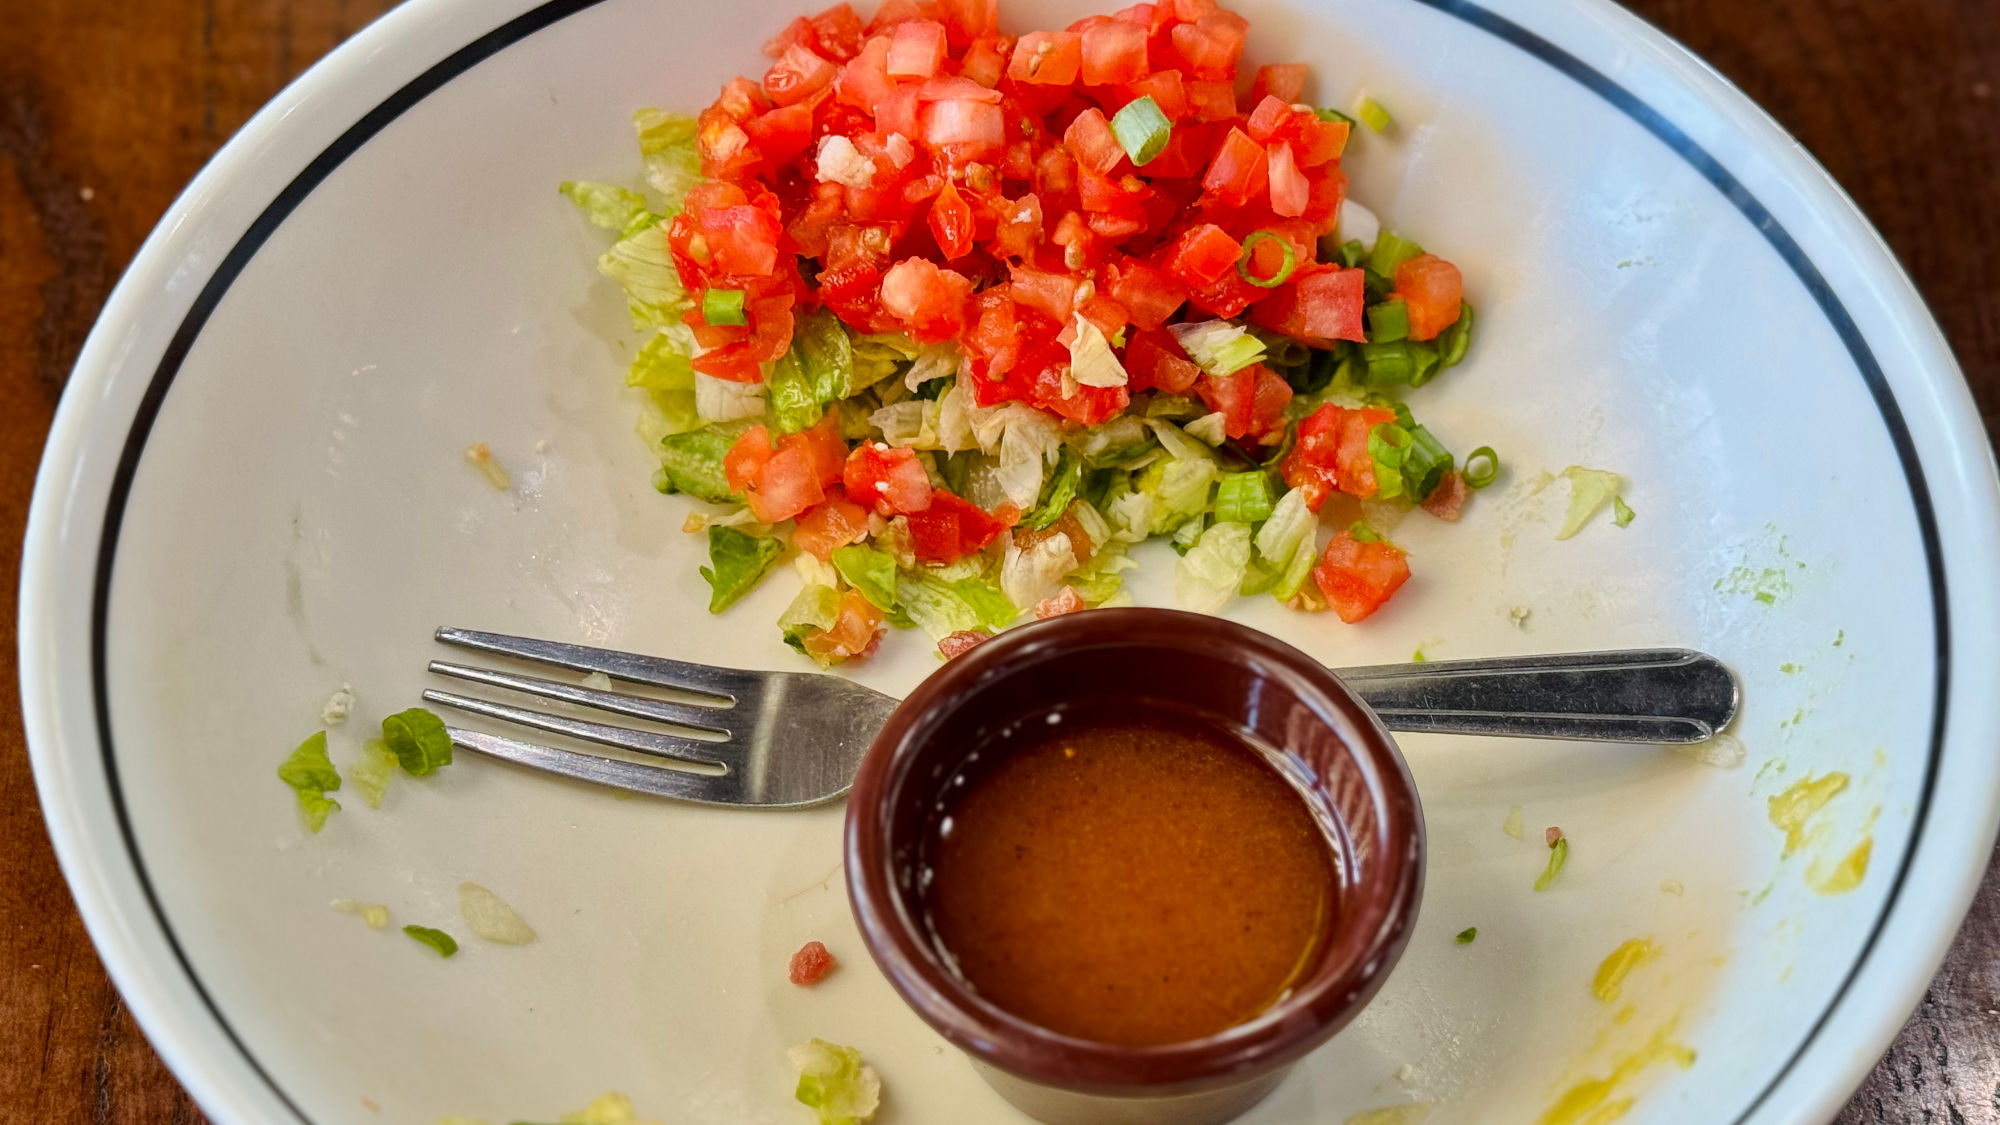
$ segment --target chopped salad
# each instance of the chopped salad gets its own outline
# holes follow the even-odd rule
[[[1002,34],[996,0],[886,0],[868,21],[845,3],[791,22],[764,46],[773,61],[761,80],[736,77],[694,118],[647,108],[634,116],[647,190],[571,181],[560,190],[618,238],[599,260],[645,336],[626,380],[646,393],[641,433],[661,457],[655,486],[720,506],[689,517],[687,530],[708,536],[710,610],[724,612],[790,555],[804,586],[777,621],[786,641],[824,666],[871,654],[886,624],[921,629],[950,657],[1015,621],[1119,602],[1132,545],[1165,538],[1179,554],[1173,587],[1183,607],[1214,612],[1234,597],[1263,595],[1357,623],[1379,609],[1411,576],[1407,553],[1384,535],[1408,509],[1449,521],[1499,467],[1491,448],[1459,460],[1401,398],[1466,357],[1474,319],[1457,268],[1348,203],[1341,158],[1357,125],[1387,129],[1388,112],[1368,99],[1355,117],[1308,102],[1304,65],[1241,66],[1248,21],[1208,0],[1170,0],[1087,17],[1063,29]]]

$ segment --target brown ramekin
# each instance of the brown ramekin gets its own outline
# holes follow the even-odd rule
[[[848,890],[863,940],[890,982],[923,1019],[965,1052],[1000,1093],[1030,1116],[1059,1125],[1213,1125],[1247,1109],[1274,1088],[1290,1064],[1324,1042],[1356,1015],[1384,982],[1414,926],[1423,876],[1424,822],[1407,766],[1377,718],[1325,666],[1263,633],[1216,617],[1135,607],[1078,612],[1014,629],[951,661],[927,679],[892,715],[866,755],[849,799],[845,843]],[[1124,700],[1197,710],[1280,751],[1276,763],[1305,795],[1329,836],[1341,886],[1337,927],[1316,965],[1283,1001],[1248,1023],[1193,1042],[1134,1048],[1076,1039],[1029,1024],[981,998],[949,967],[924,919],[918,866],[941,794],[968,755],[1010,723],[1064,704]]]

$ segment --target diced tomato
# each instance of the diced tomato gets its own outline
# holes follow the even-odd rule
[[[1129,389],[1135,393],[1156,388],[1174,394],[1186,393],[1202,375],[1200,369],[1189,359],[1171,334],[1162,329],[1142,330],[1134,333],[1128,346],[1125,361],[1129,379]]]
[[[1143,97],[1151,97],[1155,104],[1170,121],[1177,122],[1188,114],[1191,105],[1179,70],[1168,69],[1156,72],[1121,89],[1121,104]]]
[[[1307,113],[1297,113],[1286,131],[1295,145],[1297,162],[1303,168],[1316,168],[1340,157],[1348,141],[1350,126],[1346,121],[1321,121],[1314,115]]]
[[[763,85],[764,91],[778,105],[790,105],[801,101],[832,83],[837,72],[834,64],[803,45],[794,44],[788,47],[766,74]]]
[[[965,630],[949,634],[939,640],[937,647],[940,655],[947,661],[967,652],[988,640],[992,639],[992,634],[982,630]]]
[[[1016,265],[1011,270],[1013,299],[1017,304],[1035,309],[1060,323],[1068,322],[1073,312],[1075,295],[1079,282],[1068,274],[1048,272],[1024,265]]]
[[[1054,617],[1087,609],[1088,605],[1074,588],[1065,584],[1058,593],[1038,602],[1032,611],[1038,620],[1044,620]]]
[[[962,76],[988,88],[997,87],[1006,70],[1013,46],[1011,37],[994,35],[981,38],[970,45],[960,61],[960,72]]]
[[[1359,622],[1378,610],[1411,577],[1406,552],[1385,541],[1364,542],[1356,539],[1350,531],[1342,530],[1329,543],[1320,563],[1313,571],[1314,580],[1338,616],[1346,623]]]
[[[1165,270],[1192,288],[1205,287],[1233,272],[1241,254],[1241,244],[1215,224],[1203,224],[1184,233],[1169,251],[1164,263]]]
[[[1190,114],[1199,121],[1208,122],[1227,121],[1237,116],[1236,99],[1232,81],[1184,80],[1184,88],[1188,98]]]
[[[1234,13],[1218,9],[1192,22],[1175,26],[1171,33],[1174,48],[1187,62],[1194,77],[1206,80],[1233,81],[1247,34],[1247,21]]]
[[[1271,206],[1274,213],[1282,217],[1294,218],[1304,214],[1310,202],[1310,185],[1306,176],[1296,164],[1291,146],[1280,141],[1269,148],[1267,165]]]
[[[999,105],[968,99],[951,99],[926,102],[920,106],[918,129],[923,143],[934,151],[970,158],[1001,148],[1005,140],[1004,116]]]
[[[740,126],[760,156],[772,166],[782,165],[806,150],[812,142],[813,111],[809,103],[802,103],[780,107],[741,122]]]
[[[1001,378],[1007,374],[1018,360],[1021,344],[1015,305],[1010,286],[1002,285],[981,291],[974,300],[979,313],[973,326],[960,341],[970,363],[971,375],[975,380],[988,381]]]
[[[1009,61],[1008,77],[1017,83],[1037,85],[1066,86],[1075,82],[1080,71],[1082,58],[1081,37],[1069,31],[1042,32],[1038,31],[1021,36]]]
[[[837,61],[851,59],[859,52],[864,37],[863,22],[850,5],[843,1],[810,18],[818,40],[819,53]]]
[[[1094,106],[1078,114],[1064,133],[1065,144],[1078,161],[1079,167],[1103,176],[1108,175],[1126,159],[1126,154],[1113,134],[1103,113]]]
[[[712,258],[714,271],[723,274],[754,276],[769,276],[777,265],[777,243],[782,234],[778,220],[762,208],[748,205],[705,208],[694,215]]]
[[[945,23],[952,46],[963,47],[980,38],[996,34],[998,29],[998,0],[937,0],[938,17]]]
[[[1142,328],[1157,329],[1187,301],[1187,287],[1168,274],[1133,258],[1114,259],[1103,268],[1104,289],[1127,310],[1132,323]]]
[[[1460,271],[1452,264],[1431,254],[1425,253],[1406,260],[1397,266],[1394,292],[1403,297],[1408,311],[1410,339],[1431,340],[1456,321],[1461,313],[1462,281]]]
[[[974,236],[973,211],[955,185],[947,180],[930,208],[928,224],[939,249],[947,260],[961,258],[972,249]]]
[[[825,493],[819,482],[811,456],[806,450],[795,445],[788,447],[781,446],[759,469],[755,481],[743,491],[750,510],[758,521],[769,524],[789,519],[824,501]]]
[[[802,45],[812,48],[818,45],[818,35],[809,18],[801,16],[795,18],[777,35],[773,37],[764,44],[762,51],[765,55],[774,59],[780,57],[789,46]]]
[[[1271,296],[1252,307],[1251,318],[1255,323],[1309,343],[1321,344],[1334,340],[1364,341],[1365,270],[1316,265],[1296,271],[1293,279],[1271,291]]]
[[[826,490],[826,500],[796,516],[792,541],[798,547],[824,560],[829,558],[834,549],[861,541],[868,533],[868,513],[862,506],[848,499],[843,488],[837,485]]]
[[[740,493],[749,488],[756,479],[758,473],[775,451],[767,429],[764,425],[754,425],[744,432],[724,455],[723,462],[726,480],[731,490]]]
[[[912,257],[899,262],[883,275],[880,292],[881,310],[902,323],[914,340],[927,343],[949,339],[960,331],[964,323],[966,302],[972,291],[972,280],[952,270],[942,269],[926,259]]]
[[[907,516],[913,553],[919,562],[945,564],[981,550],[996,539],[1007,529],[1008,522],[949,492],[933,489],[928,507]]]
[[[1231,128],[1218,148],[1203,179],[1202,185],[1205,192],[1227,205],[1241,207],[1263,194],[1268,181],[1267,156],[1263,148],[1239,128]]]
[[[1308,69],[1304,64],[1288,63],[1284,64],[1268,64],[1259,67],[1251,88],[1250,101],[1254,105],[1269,97],[1274,97],[1284,103],[1299,103],[1303,97],[1304,86],[1308,76]]]
[[[1292,396],[1290,386],[1279,376],[1260,364],[1253,364],[1227,376],[1205,375],[1197,385],[1198,394],[1211,409],[1224,414],[1224,434],[1233,439],[1260,438],[1282,429],[1284,409]]]
[[[884,515],[907,514],[922,511],[932,502],[933,492],[926,473],[914,450],[903,447],[891,447],[879,442],[863,442],[850,453],[843,469],[843,483],[849,498]]]
[[[819,422],[803,431],[780,438],[778,449],[799,448],[804,451],[813,469],[815,478],[823,488],[833,488],[841,482],[843,469],[849,450],[840,428],[839,418],[835,412],[829,411]]]
[[[1002,200],[997,204],[994,233],[988,249],[995,257],[1032,260],[1042,239],[1043,213],[1039,197],[1030,192],[1015,200]]]
[[[883,614],[858,590],[850,588],[842,593],[838,618],[833,626],[823,630],[813,630],[802,639],[801,644],[808,656],[825,666],[870,655],[878,643]]]
[[[1364,498],[1377,493],[1372,458],[1367,449],[1367,438],[1374,425],[1395,421],[1393,412],[1372,408],[1350,409],[1327,403],[1299,422],[1294,448],[1281,467],[1287,486],[1304,490],[1308,507],[1316,513],[1330,494],[1340,490]]]
[[[887,61],[891,41],[886,37],[879,36],[865,41],[859,54],[841,68],[835,84],[837,95],[842,102],[863,110],[872,111],[890,96],[896,85],[887,72]]]
[[[1257,102],[1243,126],[1248,135],[1259,144],[1267,144],[1288,125],[1294,112],[1290,104],[1274,96],[1267,96]]]
[[[880,35],[890,30],[899,23],[926,17],[921,4],[916,0],[883,0],[866,27],[866,33],[871,36]]]
[[[1146,28],[1129,22],[1112,19],[1100,19],[1081,30],[1081,79],[1087,85],[1117,85],[1133,83],[1143,78],[1148,72]]]
[[[886,72],[893,77],[928,78],[935,75],[946,54],[946,35],[944,25],[930,20],[916,20],[897,25],[892,32],[886,63]]]
[[[1421,502],[1421,507],[1429,514],[1441,520],[1452,522],[1458,522],[1469,491],[1461,472],[1453,470],[1443,474],[1429,496]]]
[[[837,961],[822,942],[810,941],[793,954],[788,965],[788,976],[791,983],[798,986],[809,987],[817,984],[837,966]]]

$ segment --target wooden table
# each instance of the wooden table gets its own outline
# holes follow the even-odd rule
[[[168,204],[213,151],[288,80],[389,5],[383,0],[9,0],[0,32],[0,538],[18,542],[45,431],[75,354],[118,275]],[[1806,144],[1859,202],[1911,271],[1956,349],[1990,429],[2000,417],[2000,24],[1994,0],[1638,0],[1633,7],[1721,69]],[[7,866],[0,899],[0,1120],[145,1125],[203,1120],[133,1024],[103,972],[55,865],[32,787],[13,690],[0,690],[0,854]],[[2000,864],[1995,865],[1947,963],[1915,1016],[1839,1123],[2000,1124]],[[0,637],[0,682],[16,681],[12,606]],[[12,551],[0,563],[0,590],[10,596],[20,577]]]

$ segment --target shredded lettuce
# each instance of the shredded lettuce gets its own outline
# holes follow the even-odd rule
[[[361,758],[349,766],[349,777],[369,808],[379,808],[390,780],[400,765],[399,758],[383,739],[373,738],[364,742]]]
[[[1126,555],[1122,543],[1100,547],[1092,556],[1089,562],[1074,570],[1064,579],[1065,583],[1075,589],[1085,602],[1093,606],[1102,606],[1123,593],[1122,571],[1136,568],[1138,564]]]
[[[909,367],[904,376],[904,387],[913,393],[921,389],[925,384],[941,378],[955,376],[964,360],[957,346],[949,342],[926,346]]]
[[[1128,382],[1128,375],[1101,329],[1079,312],[1073,322],[1074,338],[1069,346],[1071,357],[1071,376],[1079,385],[1103,388],[1125,386]]]
[[[1135,490],[1149,497],[1151,502],[1146,525],[1146,535],[1168,534],[1208,511],[1210,491],[1218,475],[1215,462],[1177,457],[1155,462],[1137,475],[1134,481]]]
[[[1082,460],[1084,467],[1096,469],[1122,467],[1129,467],[1158,449],[1150,431],[1142,420],[1134,415],[1122,414],[1095,426],[1080,428],[1066,435],[1065,442]]]
[[[632,1102],[622,1094],[610,1092],[596,1098],[583,1109],[561,1115],[556,1125],[659,1125],[655,1122],[647,1122],[640,1119]]]
[[[899,572],[896,577],[896,598],[898,606],[912,624],[934,639],[939,639],[951,633],[982,628],[997,629],[1011,622],[1018,614],[1016,604],[990,583],[979,577],[964,577],[949,581],[922,570]]]
[[[787,1060],[801,1073],[795,1093],[796,1099],[814,1110],[819,1125],[854,1125],[871,1120],[880,1106],[881,1083],[873,1068],[864,1064],[858,1050],[815,1038],[806,1043],[790,1048]]]
[[[1074,500],[1081,480],[1082,459],[1067,445],[1061,452],[1056,474],[1047,485],[1038,504],[1023,519],[1023,525],[1034,530],[1044,529],[1059,520]]]
[[[1265,344],[1244,327],[1221,319],[1200,322],[1169,325],[1169,329],[1193,361],[1206,373],[1218,376],[1228,375],[1260,361],[1265,356]]]
[[[993,407],[968,406],[967,415],[972,437],[982,451],[997,455],[993,481],[1009,502],[1024,510],[1034,507],[1041,493],[1046,471],[1057,463],[1062,445],[1062,430],[1055,418],[1024,403],[1010,403]]]
[[[690,363],[695,349],[692,330],[684,325],[670,325],[659,330],[641,347],[629,369],[626,381],[627,385],[655,391],[694,391],[696,372]]]
[[[512,907],[489,889],[480,884],[468,881],[459,885],[460,914],[474,934],[484,940],[504,945],[522,945],[534,941],[537,935]]]
[[[1211,412],[1187,423],[1184,429],[1185,433],[1202,441],[1211,446],[1219,446],[1227,440],[1226,427],[1226,416],[1221,412]]]
[[[1058,532],[1024,547],[1010,543],[1002,560],[1000,588],[1010,602],[1018,606],[1031,606],[1056,592],[1065,577],[1079,565],[1069,535]]]
[[[1287,492],[1276,501],[1270,515],[1258,530],[1255,540],[1258,560],[1270,568],[1276,577],[1270,592],[1281,601],[1287,601],[1301,590],[1317,558],[1317,517],[1309,508],[1303,491],[1295,489]]]
[[[710,613],[721,613],[756,586],[784,551],[784,544],[777,539],[752,536],[731,527],[712,525],[707,530],[711,567],[701,567],[699,572],[712,588],[709,606]]]
[[[1570,481],[1570,498],[1563,525],[1556,536],[1557,540],[1566,540],[1576,535],[1601,510],[1617,498],[1622,482],[1620,476],[1614,472],[1571,465],[1563,470],[1561,475]]]
[[[1262,470],[1223,474],[1219,477],[1214,509],[1215,518],[1219,522],[1259,523],[1270,517],[1274,507],[1270,476]]]
[[[1237,592],[1250,563],[1253,537],[1250,524],[1241,522],[1218,522],[1201,533],[1199,540],[1176,564],[1174,585],[1176,601],[1182,608],[1198,612],[1212,613],[1220,609]]]
[[[559,186],[560,193],[577,205],[593,225],[627,234],[659,221],[659,216],[652,212],[644,194],[610,184],[588,181],[564,181]]]
[[[1636,516],[1635,512],[1624,500],[1621,496],[1613,496],[1614,524],[1621,528],[1628,526]]]
[[[646,106],[633,114],[634,129],[644,163],[647,182],[665,199],[670,211],[679,212],[688,190],[702,179],[697,143],[697,124],[694,118]]]
[[[902,366],[911,363],[924,353],[923,348],[901,334],[865,334],[852,337],[851,345],[854,371],[850,384],[855,392],[894,376]]]
[[[765,408],[764,395],[766,388],[763,383],[743,383],[708,375],[697,371],[694,375],[696,410],[701,418],[712,423],[726,422],[762,416]]]
[[[830,629],[838,622],[841,600],[839,592],[831,583],[824,584],[813,582],[805,585],[778,619],[778,624],[785,642],[804,654],[804,640],[812,631]]]
[[[852,385],[855,371],[855,354],[848,331],[830,311],[822,309],[798,320],[790,349],[773,365],[764,396],[774,434],[794,433],[815,424],[824,414],[827,405],[858,392]]]
[[[341,788],[342,780],[328,757],[326,732],[322,730],[315,733],[299,745],[278,768],[276,776],[295,792],[309,830],[314,833],[319,832],[330,814],[342,808],[338,802],[324,795]]]
[[[403,932],[418,942],[431,948],[444,958],[451,958],[458,950],[458,942],[448,934],[436,929],[412,924],[404,926]]]
[[[858,544],[837,548],[831,554],[831,562],[842,577],[859,591],[876,607],[885,611],[894,608],[896,601],[897,579],[895,558],[879,550]]]
[[[436,714],[424,708],[416,707],[389,716],[382,721],[381,740],[394,755],[404,771],[416,776],[426,776],[453,762],[453,745],[444,723]]]
[[[663,471],[673,489],[713,503],[724,503],[741,500],[728,485],[723,463],[725,454],[753,423],[750,419],[740,419],[667,436],[660,441],[659,448]]]
[[[1544,871],[1536,880],[1533,886],[1534,891],[1544,891],[1554,882],[1566,864],[1569,851],[1568,836],[1559,836],[1550,846],[1550,854]]]
[[[881,407],[869,415],[869,421],[882,435],[882,439],[890,445],[921,450],[945,450],[945,444],[940,432],[942,408],[940,400],[907,399]]]
[[[672,260],[664,224],[652,224],[620,239],[598,259],[599,272],[619,283],[625,292],[634,328],[655,328],[682,323],[681,316],[692,306]]]

